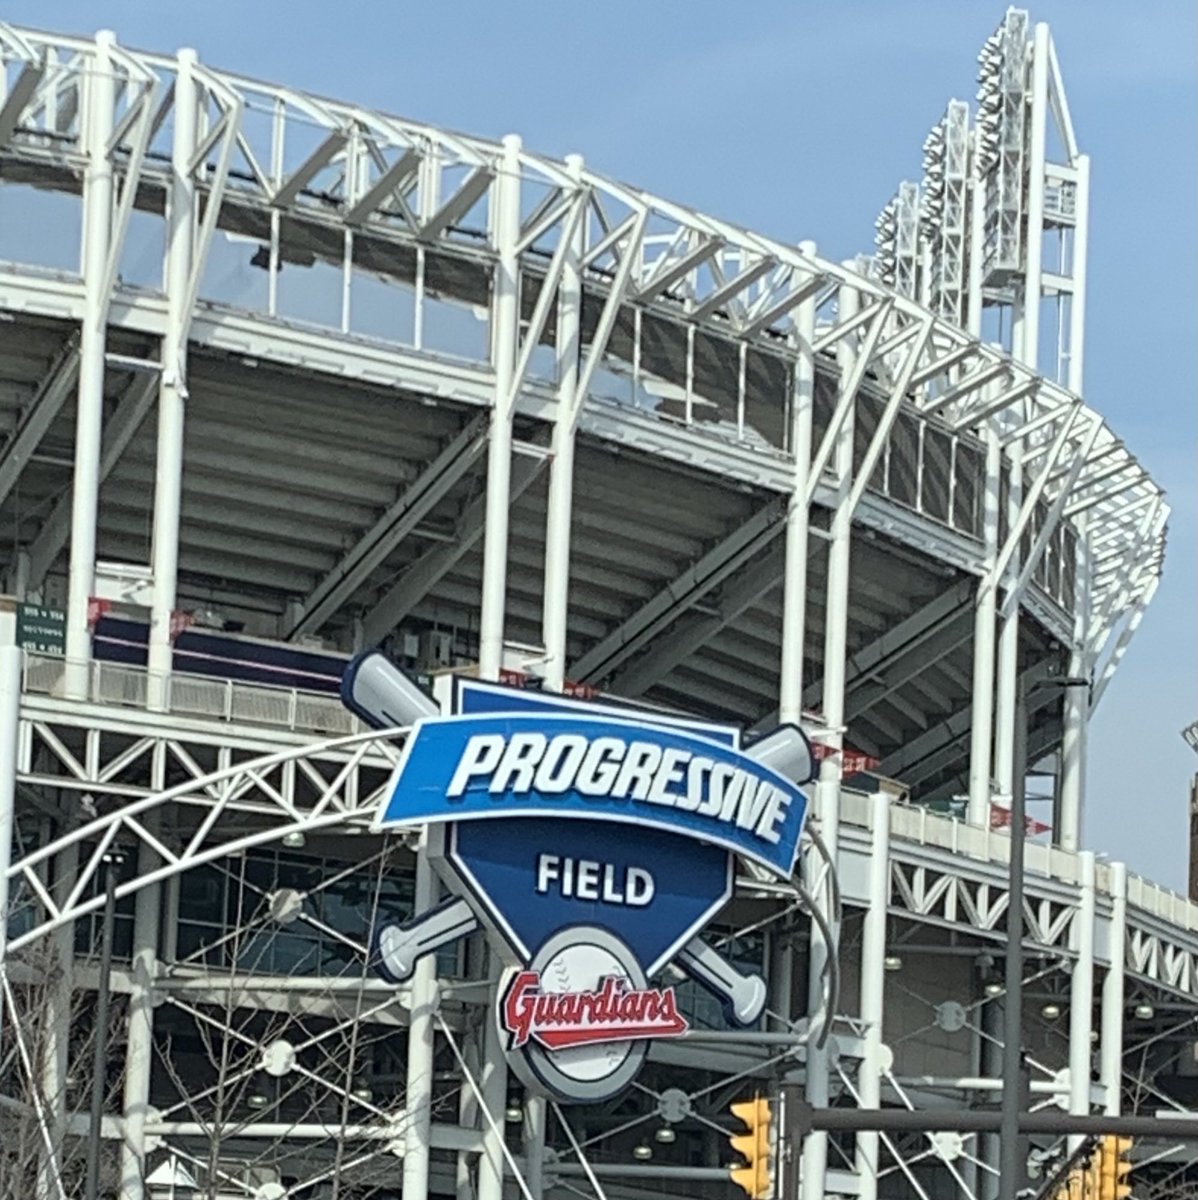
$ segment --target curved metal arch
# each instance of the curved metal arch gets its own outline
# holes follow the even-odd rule
[[[372,820],[377,801],[374,795],[351,802],[340,791],[367,752],[382,750],[396,761],[399,757],[390,744],[407,732],[406,726],[390,730],[370,731],[289,748],[229,766],[118,807],[15,859],[7,873],[11,884],[24,883],[41,911],[41,919],[8,942],[9,953],[103,906],[104,895],[84,897],[89,885],[96,879],[105,854],[120,834],[148,848],[163,861],[160,868],[117,885],[116,896],[120,899],[200,865],[282,838],[288,833],[333,829],[340,825],[360,827]],[[320,752],[352,750],[312,807],[302,810],[269,785],[266,778],[276,769]],[[144,817],[164,806],[195,799],[209,810],[181,851],[172,850],[150,831]],[[37,871],[66,850],[94,840],[97,844],[75,877],[71,891],[63,903],[56,903]],[[215,842],[221,814],[232,811],[274,820],[268,827]],[[257,794],[251,803],[242,799],[252,789]]]

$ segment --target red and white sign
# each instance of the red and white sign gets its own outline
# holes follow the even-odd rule
[[[1011,823],[1011,809],[992,803],[990,811],[990,827],[994,829],[1007,828]],[[1029,816],[1025,816],[1025,836],[1036,836],[1051,830],[1051,826]]]
[[[858,773],[871,771],[880,766],[880,760],[861,751],[846,746],[842,751],[842,776],[847,777]],[[812,741],[812,752],[814,759],[818,762],[834,753],[834,748],[824,743]]]
[[[504,1027],[512,1036],[512,1048],[520,1047],[533,1040],[550,1050],[640,1039],[679,1036],[687,1031],[688,1024],[678,1011],[673,987],[632,990],[624,979],[609,976],[597,990],[582,992],[543,992],[539,971],[517,972],[503,1000],[502,1017]]]

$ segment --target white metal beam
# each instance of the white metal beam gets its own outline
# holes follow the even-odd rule
[[[46,71],[44,58],[37,61],[26,63],[16,81],[8,93],[0,110],[0,148],[8,146],[20,122],[22,116],[38,88]]]
[[[98,485],[106,479],[137,432],[149,410],[158,390],[157,373],[135,379],[105,424],[100,454]],[[72,490],[69,486],[59,498],[30,548],[30,588],[40,586],[46,574],[65,545],[70,531]]]
[[[488,414],[480,412],[459,432],[396,501],[329,572],[304,600],[298,619],[285,636],[292,639],[317,630],[467,473],[485,449]]]
[[[780,497],[761,509],[663,588],[597,645],[589,650],[570,667],[570,678],[580,681],[606,679],[627,660],[638,652],[775,538],[785,515],[785,505]]]
[[[408,150],[376,179],[359,199],[346,211],[344,219],[349,226],[363,225],[368,217],[380,209],[390,197],[403,195],[409,185],[416,179],[423,156],[414,148]]]
[[[367,645],[379,642],[415,607],[477,542],[484,532],[486,501],[485,494],[471,501],[463,510],[456,525],[453,540],[430,550],[405,569],[398,580],[363,618],[363,636]],[[510,502],[513,506],[544,466],[545,456],[539,449],[535,452],[514,454],[511,471]]]
[[[79,367],[79,336],[73,332],[55,357],[29,403],[22,412],[19,426],[0,454],[0,505],[8,497],[34,451],[60,411],[77,380]]]
[[[316,148],[277,188],[270,200],[272,206],[278,208],[286,207],[294,202],[303,190],[344,148],[349,138],[348,132],[344,130],[334,130],[328,134]]]

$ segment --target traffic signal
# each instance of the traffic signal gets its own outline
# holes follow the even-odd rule
[[[733,1116],[748,1128],[748,1132],[729,1135],[731,1147],[747,1162],[745,1166],[732,1168],[729,1173],[731,1180],[753,1200],[768,1200],[771,1190],[770,1158],[771,1154],[769,1127],[771,1117],[769,1101],[759,1097],[753,1100],[731,1104],[730,1110]]]
[[[1114,1135],[1107,1135],[1102,1138],[1099,1149],[1099,1172],[1097,1200],[1124,1200],[1132,1195],[1132,1187],[1126,1180],[1132,1169],[1132,1164],[1128,1159],[1133,1143],[1131,1138]]]

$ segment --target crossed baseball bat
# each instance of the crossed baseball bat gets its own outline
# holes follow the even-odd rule
[[[439,716],[437,705],[379,650],[355,658],[342,679],[342,700],[353,712],[375,728],[403,727],[421,718]],[[404,923],[383,926],[376,937],[379,972],[397,985],[409,979],[419,959],[479,928],[479,920],[469,903],[460,897],[441,904]],[[724,1000],[728,1014],[738,1025],[752,1025],[760,1016],[767,1000],[767,984],[759,974],[742,972],[699,937],[692,938],[672,959],[676,966]],[[752,744],[746,751],[749,756],[802,784],[811,776],[811,755],[804,738],[798,746],[788,726],[784,727]]]

